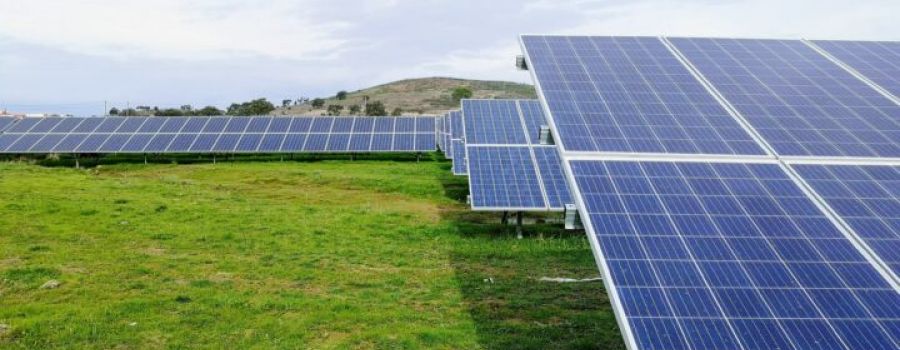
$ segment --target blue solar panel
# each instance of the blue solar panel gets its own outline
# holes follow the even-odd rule
[[[105,118],[101,124],[96,128],[95,132],[102,133],[112,133],[117,131],[121,125],[125,122],[125,118]],[[32,132],[39,131],[37,130],[33,130]],[[56,123],[52,123],[54,127]],[[49,131],[50,129],[45,130]]]
[[[122,147],[119,152],[138,153],[143,152],[143,150],[153,137],[153,134],[134,134]]]
[[[285,134],[266,134],[263,138],[259,146],[258,151],[261,152],[277,152],[281,150],[281,145],[285,137]],[[285,129],[287,126],[285,124]],[[271,125],[270,128],[271,131]]]
[[[451,139],[465,139],[465,133],[462,115],[461,111],[453,111],[449,113],[449,117],[451,126],[450,132],[451,134]]]
[[[373,130],[375,122],[375,119],[371,117],[357,117],[354,123],[353,130],[354,133],[371,133]]]
[[[54,152],[66,152],[70,153],[74,151],[78,145],[82,143],[87,136],[87,134],[69,134],[62,139],[53,149]]]
[[[645,37],[564,37],[524,36],[522,40],[544,101],[548,105],[557,132],[565,151],[591,151],[692,154],[724,154],[763,155],[764,151],[743,128],[668,49],[660,39]]]
[[[180,131],[187,122],[187,118],[183,117],[167,117],[165,121],[159,132],[164,133],[176,133]]]
[[[117,130],[117,132],[122,133],[129,133],[138,131],[141,126],[146,120],[146,118],[129,117],[127,118],[121,118],[125,120],[124,121]],[[74,126],[67,128],[61,128],[60,126],[67,122],[64,119],[54,130],[54,132],[67,132],[74,128]]]
[[[877,256],[881,260],[888,265],[895,275],[900,275],[900,166],[822,165],[792,165],[800,175],[853,230]]]
[[[219,134],[199,134],[192,145],[190,147],[190,151],[195,152],[205,152],[212,151],[214,146],[216,142],[219,137]]]
[[[17,119],[6,117],[0,117],[0,132],[4,131],[17,121],[15,120]]]
[[[372,138],[372,134],[364,133],[356,133],[351,136],[349,147],[349,151],[368,151],[370,148]],[[370,127],[374,124],[370,124],[369,123]],[[359,123],[359,120],[356,122]]]
[[[0,151],[4,151],[17,140],[23,135],[21,134],[0,134]]]
[[[86,118],[71,132],[78,133],[89,133],[94,131],[105,118]]]
[[[334,118],[330,117],[318,117],[314,119],[311,127],[310,132],[319,133],[328,133],[331,129],[334,122]]]
[[[128,141],[132,135],[130,134],[112,134],[100,147],[97,152],[118,152]]]
[[[158,132],[166,120],[163,118],[147,118],[140,126],[137,132],[142,133],[154,133]]]
[[[393,151],[411,151],[415,150],[415,134],[401,134],[397,133],[394,137]]]
[[[542,126],[547,126],[548,124],[542,108],[538,100],[519,100],[518,102],[521,113],[525,123],[525,128],[531,144],[540,144],[540,130]]]
[[[109,138],[110,134],[106,133],[101,134],[95,133],[86,137],[84,141],[75,149],[76,152],[83,153],[90,153],[97,152],[103,144]]]
[[[348,133],[352,131],[353,124],[355,118],[351,117],[340,117],[336,118],[331,130],[332,133]]]
[[[224,132],[229,133],[242,133],[247,127],[250,121],[250,118],[242,117],[237,117],[228,119],[228,123],[225,128]]]
[[[546,205],[540,186],[530,151],[528,147],[497,147],[486,146],[482,147],[467,147],[468,153],[468,172],[470,176],[470,190],[472,207],[478,209],[502,208],[545,209]]]
[[[198,133],[202,131],[209,120],[211,120],[210,118],[200,117],[189,118],[180,131],[183,133]]]
[[[808,348],[848,348],[852,344],[868,344],[862,348],[896,349],[896,318],[900,313],[900,295],[778,165],[677,162],[575,161],[569,162],[584,205],[587,229],[599,245],[611,297],[621,306],[623,321],[631,330],[636,349]]]
[[[393,134],[374,134],[373,137],[371,148],[372,151],[391,151],[393,148]],[[378,124],[376,121],[376,127]]]
[[[235,152],[255,152],[257,149],[262,139],[263,135],[264,134],[255,133],[251,134],[243,134],[240,139],[235,149]]]
[[[547,195],[548,205],[549,208],[560,209],[564,208],[565,204],[569,204],[573,203],[566,179],[562,167],[560,156],[557,148],[552,146],[541,146],[533,148],[543,186]]]
[[[350,134],[346,133],[340,133],[336,134],[330,134],[327,145],[326,150],[330,152],[343,152],[347,151],[350,138]],[[339,124],[336,120],[335,125]]]
[[[202,130],[202,132],[207,133],[219,133],[225,130],[225,128],[231,118],[217,117],[214,118],[210,118]]]
[[[416,119],[403,117],[404,118],[396,118],[395,127],[395,132],[400,133],[414,133],[416,129],[415,120]]]
[[[81,118],[65,118],[59,122],[50,132],[57,133],[66,133],[70,132],[81,123],[85,119]]]
[[[59,118],[42,118],[42,120],[29,131],[32,133],[36,133],[49,132],[63,119]]]
[[[329,134],[309,134],[304,147],[304,151],[309,152],[322,151],[326,150],[327,142]]]
[[[470,145],[477,144],[528,144],[516,100],[462,100],[462,113],[464,121],[465,135],[465,142]]]
[[[55,146],[65,137],[65,134],[47,134],[31,148],[31,152],[47,152],[52,151]],[[0,150],[2,150],[3,146],[0,146]]]
[[[144,152],[149,152],[158,153],[165,152],[172,141],[175,138],[176,134],[156,134],[153,138],[147,145],[144,149]]]
[[[815,40],[814,44],[864,76],[896,97],[900,97],[900,42],[874,41],[835,41]]]
[[[291,118],[279,117],[281,118],[273,118],[267,132],[271,134],[278,133],[284,133],[288,132],[291,122]]]
[[[419,133],[415,135],[415,142],[414,151],[434,151],[436,146],[435,141],[435,135],[432,133]]]
[[[375,118],[374,132],[379,133],[390,133],[394,132],[394,125],[396,118],[378,117],[380,118]]]
[[[301,117],[297,118],[292,118],[292,122],[289,131],[292,133],[304,133],[309,132],[312,122],[312,118],[306,118]]]
[[[24,153],[28,151],[36,142],[38,142],[43,135],[41,134],[24,134],[8,147],[6,151],[12,153]]]
[[[249,133],[264,133],[268,128],[269,124],[273,118],[265,117],[252,117],[247,127],[244,132]]]
[[[671,38],[671,42],[740,113],[780,155],[811,156],[900,157],[900,106],[890,100],[802,42],[788,40],[716,39]]]
[[[431,117],[415,117],[416,125],[416,133],[435,133],[435,129],[436,127],[435,122],[435,118]]]
[[[465,145],[462,141],[458,140],[451,140],[452,145],[451,147],[453,154],[453,160],[452,171],[454,175],[467,175],[467,167],[465,154],[466,152]]]
[[[287,134],[281,148],[281,152],[298,152],[302,151],[307,137],[305,134]]]
[[[27,132],[37,124],[41,121],[41,118],[24,118],[15,123],[4,132],[15,133],[22,133]]]
[[[213,146],[213,151],[220,152],[233,152],[236,147],[241,135],[237,134],[221,134],[217,140],[215,146]]]
[[[198,134],[194,133],[187,134],[179,134],[173,139],[171,143],[166,150],[166,152],[189,152],[193,143],[194,143],[198,136]]]

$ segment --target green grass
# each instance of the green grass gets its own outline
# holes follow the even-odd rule
[[[496,216],[469,212],[459,199],[464,197],[465,180],[450,176],[447,162],[325,160],[312,162],[246,162],[188,165],[119,163],[82,170],[14,162],[0,162],[0,323],[10,326],[0,337],[0,348],[21,349],[64,348],[208,348],[465,349],[624,348],[601,283],[554,284],[536,281],[540,276],[590,278],[598,274],[583,232],[564,232],[554,225],[528,225],[525,239],[517,240],[510,228],[498,225]],[[56,289],[39,288],[50,278],[63,283]]]

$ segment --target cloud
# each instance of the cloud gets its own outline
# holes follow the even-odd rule
[[[351,25],[340,20],[328,21],[313,17],[314,1],[216,1],[212,0],[192,1],[167,0],[155,1],[131,0],[107,1],[92,1],[0,0],[0,36],[26,43],[52,47],[76,53],[120,57],[154,57],[197,60],[236,56],[234,55],[298,59],[317,59],[332,56],[348,42],[337,35]]]

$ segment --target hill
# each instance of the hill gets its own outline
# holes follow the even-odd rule
[[[452,99],[451,94],[453,89],[460,87],[469,88],[473,93],[473,98],[537,98],[533,85],[499,81],[470,80],[451,78],[433,77],[402,80],[354,91],[349,91],[345,100],[338,100],[336,96],[325,97],[325,106],[332,105],[339,105],[344,106],[344,115],[349,109],[351,105],[363,105],[364,96],[368,96],[370,102],[381,101],[389,112],[398,107],[406,113],[419,114],[442,114],[449,110],[458,108],[458,103]],[[325,112],[324,108],[315,109],[308,103],[301,105],[275,109],[271,114],[280,115],[290,114],[297,115],[320,115]]]

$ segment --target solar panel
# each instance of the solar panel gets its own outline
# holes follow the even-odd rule
[[[404,118],[397,118],[395,124],[394,131],[398,133],[415,133],[416,127],[414,119],[410,118],[402,117]]]
[[[432,151],[436,148],[435,133],[416,133],[415,136],[415,140],[414,151]]]
[[[59,122],[50,132],[57,133],[66,133],[70,132],[76,128],[83,120],[82,118],[65,118]],[[143,123],[143,120],[140,121]]]
[[[338,134],[332,134],[330,135],[326,149],[332,152],[346,152],[348,148],[350,138],[350,134],[346,133],[342,133]],[[335,125],[338,124],[336,120]]]
[[[264,117],[251,117],[247,127],[243,132],[250,133],[264,133],[268,128],[269,123],[271,122],[272,118]]]
[[[453,153],[453,160],[452,171],[454,175],[467,175],[466,156],[465,144],[460,140],[451,140],[451,149]]]
[[[206,124],[211,118],[192,117],[194,118],[189,118],[180,131],[183,133],[197,133],[201,132],[204,128]]]
[[[393,142],[394,134],[386,134],[378,133],[373,135],[373,138],[371,146],[371,151],[391,151],[393,148]],[[376,122],[376,126],[378,125]]]
[[[333,133],[347,133],[351,132],[354,122],[354,118],[336,118],[331,131]]]
[[[194,142],[190,147],[190,152],[205,152],[212,151],[216,142],[219,137],[219,134],[199,134]]]
[[[415,150],[415,134],[403,134],[399,133],[394,135],[394,142],[392,150]]]
[[[105,118],[85,118],[82,122],[78,124],[78,126],[73,129],[72,133],[90,133],[94,131]]]
[[[88,135],[82,143],[78,145],[75,151],[81,153],[93,153],[97,151],[110,136],[112,134],[106,133],[93,133],[95,134]]]
[[[48,132],[54,128],[63,118],[42,118],[42,120],[29,131],[33,133]]]
[[[777,164],[736,164],[693,162],[572,160],[570,164],[585,211],[583,219],[602,264],[610,297],[614,302],[633,349],[740,349],[837,348],[896,349],[896,320],[900,313],[900,295]]]
[[[598,37],[522,36],[524,50],[544,101],[549,109],[564,151],[688,154],[765,155],[764,151],[746,131],[658,38],[640,37]]]
[[[175,136],[171,143],[166,150],[166,152],[189,152],[191,149],[191,147],[196,140],[199,134],[193,133],[189,133],[187,134],[183,133]]]
[[[145,123],[147,118],[133,117],[129,117],[127,118],[123,118],[124,120],[120,126],[117,130],[118,133],[127,133],[136,132],[139,130],[143,123]],[[58,127],[54,129],[54,132],[69,132],[65,129]],[[61,125],[76,118],[71,118],[69,119],[65,119],[59,124]],[[74,126],[68,129],[71,130]]]
[[[282,134],[265,134],[259,146],[258,151],[261,152],[279,152],[281,149],[281,145],[283,142],[286,134]],[[285,129],[288,127],[285,125]],[[270,125],[270,130],[272,129]]]
[[[517,102],[513,100],[471,100],[467,99],[461,101],[466,139],[466,144],[527,144],[526,136],[523,129]]]
[[[165,134],[161,133],[155,135],[143,150],[144,152],[153,153],[161,153],[167,150],[169,145],[173,140],[177,134],[167,133]]]
[[[107,153],[115,153],[119,151],[129,140],[133,136],[130,134],[112,134],[97,151]],[[47,139],[50,135],[44,138]],[[46,150],[38,150],[41,151],[48,151]]]
[[[309,134],[305,143],[304,148],[304,152],[318,152],[325,151],[327,147],[328,134]],[[315,121],[314,124],[315,127]]]
[[[125,118],[105,118],[100,124],[95,131],[101,133],[111,133],[116,132],[125,120]],[[53,127],[58,123],[47,123],[52,125]],[[55,119],[48,118],[47,121]],[[53,128],[44,130],[48,131]]]
[[[669,40],[780,155],[791,156],[900,157],[900,106],[878,92],[802,42],[794,40],[669,38]]]
[[[874,41],[848,41],[814,40],[814,44],[867,78],[896,97],[900,97],[900,42]]]
[[[547,196],[547,204],[548,208],[558,210],[564,209],[565,205],[573,203],[567,181],[564,174],[558,150],[555,146],[542,146],[533,148],[537,167],[542,184]]]
[[[451,126],[451,139],[465,139],[465,132],[464,128],[462,115],[460,111],[453,111],[449,113],[449,118]]]
[[[334,122],[334,118],[330,117],[317,117],[313,120],[310,132],[315,133],[327,133],[331,131],[332,125]]]
[[[187,121],[187,118],[181,117],[170,117],[166,118],[165,122],[161,128],[160,127],[160,132],[165,133],[176,133],[180,131],[183,127]]]
[[[17,121],[15,118],[4,117],[0,117],[0,132],[4,131]]]
[[[281,152],[298,152],[302,151],[304,145],[306,140],[307,136],[306,134],[287,134],[283,143],[281,147]]]
[[[516,208],[521,210],[540,209],[546,209],[546,205],[532,159],[529,147],[497,147],[485,146],[483,147],[468,147],[468,172],[470,176],[470,190],[473,208],[485,209],[498,208],[505,210],[509,208]]]
[[[348,150],[357,152],[362,151],[369,151],[371,147],[372,138],[372,134],[368,133],[354,133],[351,137],[349,146]],[[371,127],[374,123],[369,124],[369,130]],[[361,122],[358,119],[357,122]]]
[[[48,152],[52,151],[57,144],[65,137],[65,134],[45,134],[41,139],[41,140],[34,144],[30,150],[30,152]],[[1,145],[0,149],[2,149]]]
[[[530,144],[540,144],[540,129],[548,124],[542,108],[538,100],[518,100],[519,108],[525,123],[526,130]]]
[[[241,135],[239,134],[221,134],[218,138],[212,150],[218,152],[233,152],[236,147]]]
[[[6,132],[13,133],[22,133],[27,132],[42,120],[39,118],[24,118],[15,123],[6,130]]]
[[[0,151],[4,151],[17,140],[23,135],[21,134],[0,134]]]
[[[38,142],[43,135],[41,134],[25,134],[20,137],[7,148],[7,152],[19,152],[23,153],[28,151],[36,142]]]
[[[256,151],[262,139],[263,134],[257,133],[248,133],[242,135],[235,149],[235,152],[246,153],[251,153]]]
[[[882,262],[888,265],[895,275],[900,275],[900,166],[878,165],[828,165],[820,164],[812,165],[791,165],[798,173],[845,223],[854,231]]]
[[[74,150],[79,145],[84,141],[88,134],[69,134],[64,137],[53,149],[54,152],[62,152]]]

